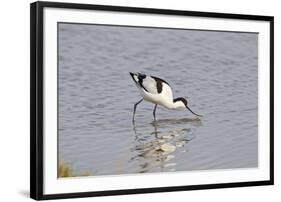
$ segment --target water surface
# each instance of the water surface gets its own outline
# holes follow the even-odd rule
[[[59,142],[59,159],[69,162],[77,174],[88,170],[93,175],[104,175],[169,171],[185,171],[219,169],[250,168],[258,166],[257,94],[258,34],[226,32],[182,30],[73,24],[59,23],[59,115],[59,126],[58,130]],[[133,106],[141,98],[128,72],[134,72],[138,71],[165,79],[171,85],[175,97],[187,97],[191,109],[204,117],[199,119],[188,111],[172,111],[165,109],[161,106],[157,108],[157,121],[153,121],[153,104],[142,102],[138,107],[134,125],[132,122]]]

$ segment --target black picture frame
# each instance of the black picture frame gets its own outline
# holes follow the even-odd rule
[[[30,160],[30,197],[37,200],[70,198],[114,195],[131,194],[146,193],[179,191],[222,188],[251,186],[270,185],[274,185],[274,17],[268,16],[232,14],[226,13],[203,12],[175,10],[128,7],[112,6],[96,5],[69,3],[47,2],[33,2],[30,7],[30,86]],[[210,184],[182,186],[146,188],[123,190],[81,192],[61,194],[53,194],[47,195],[43,193],[43,127],[43,109],[44,103],[43,94],[43,40],[44,42],[43,34],[44,20],[43,9],[47,7],[56,8],[71,9],[111,11],[137,13],[158,14],[182,16],[207,17],[213,18],[236,19],[243,20],[266,21],[270,22],[270,107],[269,105],[270,116],[270,179],[265,181],[256,181],[232,183]]]

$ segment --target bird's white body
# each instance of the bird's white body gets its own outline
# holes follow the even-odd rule
[[[139,84],[139,81],[138,74],[134,74],[133,77],[138,88],[143,99],[147,101],[155,104],[160,105],[168,109],[185,108],[187,107],[181,102],[174,102],[172,90],[170,86],[164,81],[162,80],[158,80],[159,78],[148,76],[142,79],[142,85]],[[156,85],[161,85],[161,92],[159,91],[160,86],[156,87],[158,86]],[[161,82],[161,84],[159,83],[156,82]]]
[[[133,121],[134,123],[134,119],[136,110],[138,104],[144,100],[145,100],[154,104],[155,104],[154,110],[153,113],[154,119],[156,120],[155,112],[156,112],[157,105],[160,105],[168,109],[186,108],[187,109],[192,113],[195,115],[199,116],[201,115],[196,114],[188,107],[186,98],[180,97],[173,99],[173,95],[172,90],[168,83],[162,79],[152,76],[148,76],[144,74],[138,73],[131,73],[130,71],[130,74],[135,83],[139,90],[141,95],[143,98],[134,105]]]
[[[162,92],[158,94],[158,93],[153,94],[146,91],[142,88],[138,87],[142,96],[144,99],[145,100],[152,103],[160,105],[168,109],[175,109],[179,107],[181,107],[185,108],[185,106],[181,103],[174,103],[173,100],[173,96],[171,88],[165,83],[163,83],[163,88]]]

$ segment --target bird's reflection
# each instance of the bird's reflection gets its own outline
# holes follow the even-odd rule
[[[147,127],[147,124],[140,125],[133,123],[133,129],[135,133],[135,144],[131,151],[136,153],[130,160],[137,164],[139,168],[138,172],[143,173],[143,172],[160,171],[174,171],[176,166],[175,156],[187,151],[185,145],[192,140],[195,136],[194,132],[197,127],[201,125],[201,120],[197,118],[193,119],[184,118],[182,119],[165,119],[154,121],[150,123],[151,127]]]

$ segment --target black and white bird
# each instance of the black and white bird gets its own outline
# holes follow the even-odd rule
[[[168,109],[173,109],[182,108],[187,109],[192,113],[197,116],[202,116],[195,113],[188,107],[188,103],[186,99],[182,97],[180,97],[173,99],[173,95],[172,90],[170,86],[167,82],[160,78],[139,73],[133,73],[129,72],[132,78],[139,90],[141,95],[143,98],[137,102],[134,106],[133,119],[133,123],[134,121],[136,109],[138,104],[145,100],[154,104],[155,104],[155,106],[153,111],[154,121],[156,118],[156,114],[155,116],[157,105],[160,105]]]

